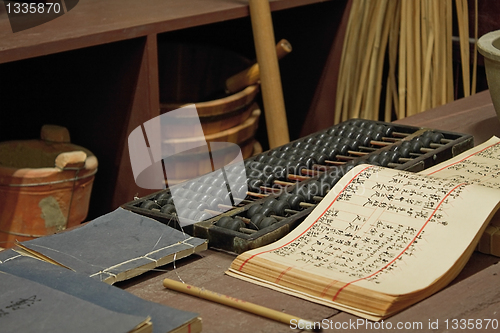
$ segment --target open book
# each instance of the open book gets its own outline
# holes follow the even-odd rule
[[[442,289],[456,277],[466,263],[500,203],[500,190],[474,184],[468,184],[468,177],[459,177],[456,172],[446,173],[447,167],[453,168],[452,161],[431,170],[428,176],[368,165],[361,165],[354,168],[336,184],[305,221],[285,237],[272,244],[243,253],[234,260],[226,274],[373,320],[378,320],[388,317]],[[474,157],[486,157],[480,166],[498,164],[500,160],[495,154],[500,140],[496,138],[468,153]],[[465,173],[473,174],[474,162],[465,169]]]

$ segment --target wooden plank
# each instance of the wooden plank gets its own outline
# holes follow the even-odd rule
[[[248,3],[244,1],[202,0],[169,1],[159,0],[150,0],[146,2],[127,0],[80,0],[76,7],[67,13],[51,21],[36,27],[15,33],[11,29],[3,2],[0,6],[0,63],[2,63],[97,45],[159,33],[208,24],[248,16]],[[290,8],[326,1],[326,0],[275,0],[271,2],[271,10],[275,11]]]
[[[398,120],[395,123],[424,127],[469,134],[473,135],[475,140],[476,145],[488,140],[493,135],[499,135],[500,131],[500,123],[494,109],[489,91],[483,91],[467,98],[458,100],[440,107],[404,119]]]
[[[141,188],[136,185],[134,180],[128,147],[128,135],[137,127],[141,125],[146,121],[160,115],[159,91],[158,72],[158,61],[157,42],[156,35],[148,35],[145,43],[143,55],[138,75],[136,88],[132,102],[131,109],[126,132],[122,132],[122,144],[119,148],[122,152],[116,155],[117,176],[112,199],[112,207],[117,208],[125,202],[133,200],[134,196],[144,196],[153,192],[152,190],[146,190]]]

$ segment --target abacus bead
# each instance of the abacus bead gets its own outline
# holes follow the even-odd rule
[[[272,186],[275,180],[275,176],[271,174],[269,175],[262,174],[260,178],[258,179],[262,180],[264,186],[268,187]]]
[[[432,141],[435,143],[439,143],[442,141],[440,140],[444,138],[444,135],[442,133],[434,132],[433,133],[431,136]]]
[[[198,216],[199,211],[192,209],[194,210],[190,210],[186,217],[187,219],[191,220],[196,221],[195,218],[197,214]]]
[[[194,189],[192,190],[198,193],[209,193],[209,191],[211,188],[211,186],[207,184],[203,184],[199,186],[198,189],[194,190]]]
[[[205,210],[209,208],[207,204],[203,202],[198,202],[198,203],[195,207],[194,209],[200,212]]]
[[[382,140],[384,136],[382,132],[380,132],[374,131],[372,135],[372,139],[376,141],[380,141]]]
[[[393,132],[395,131],[395,128],[392,126],[385,126],[384,133],[383,131],[384,136],[389,137],[391,137]]]
[[[273,209],[275,210],[276,214],[282,216],[286,215],[285,210],[285,209],[289,209],[291,208],[289,203],[287,201],[279,200],[273,205]]]
[[[419,142],[421,142],[423,147],[430,147],[430,145],[432,142],[431,138],[429,137],[427,137],[421,136],[417,138]]]
[[[290,205],[292,210],[300,210],[301,208],[300,204],[301,202],[305,202],[306,200],[303,195],[299,194],[292,194],[288,199],[287,201]]]
[[[171,195],[170,193],[166,191],[163,191],[161,192],[155,196],[155,200],[158,205],[161,206],[165,205],[170,197],[171,197]]]
[[[316,159],[316,163],[314,164],[319,164],[324,165],[326,160],[329,158],[326,155],[317,153],[313,153],[311,156]]]
[[[258,224],[259,229],[263,229],[272,225],[278,222],[275,218],[271,217],[266,217],[260,221],[259,226]]]
[[[251,220],[251,224],[250,225],[254,227],[258,226],[258,225],[266,216],[262,214],[258,213],[257,213],[249,220]]]
[[[190,200],[188,200],[184,198],[178,198],[176,197],[174,201],[174,202],[176,209],[180,209],[181,208],[186,207],[189,201]]]
[[[253,170],[248,174],[248,178],[252,178],[255,179],[261,178],[260,177],[262,173],[260,170]]]
[[[379,155],[377,154],[372,154],[374,155],[370,155],[367,160],[369,160],[367,161],[371,163],[373,162],[377,162],[379,158]]]
[[[167,204],[163,206],[160,211],[165,214],[172,214],[176,213],[175,205]]]
[[[390,157],[391,161],[391,162],[398,163],[400,156],[400,152],[396,151],[388,151],[388,156]]]
[[[386,167],[391,161],[391,158],[389,156],[385,155],[384,155],[380,157],[377,162],[378,162],[380,166]]]
[[[234,221],[229,222],[227,226],[228,229],[236,231],[239,231],[239,229],[245,227],[245,223],[240,219],[236,218],[232,220]]]
[[[278,201],[277,199],[271,196],[269,197],[267,197],[262,204],[262,207],[271,207],[275,205]]]
[[[190,209],[194,209],[198,206],[198,202],[193,200],[189,200],[186,206],[186,207]]]
[[[214,180],[218,177],[210,177],[206,176],[200,179],[200,181],[204,184],[212,185]]]
[[[299,160],[304,163],[307,169],[311,169],[314,164],[317,164],[317,160],[311,156],[304,156]]]
[[[254,192],[260,193],[260,187],[264,185],[263,184],[262,180],[256,179],[249,179],[248,183],[247,181],[249,191]]]
[[[231,192],[234,198],[243,199],[246,197],[246,193],[248,189],[247,185],[244,183],[242,184],[237,184],[233,186],[231,186]]]
[[[219,204],[223,204],[223,202],[221,198],[215,197],[213,197],[208,200],[207,200],[206,204],[208,205],[210,209],[214,210],[218,210],[219,208]]]
[[[262,207],[259,205],[253,205],[247,210],[246,215],[249,218],[251,218],[260,211]]]
[[[308,201],[313,201],[312,197],[315,196],[323,196],[327,193],[324,192],[326,191],[321,184],[322,183],[316,180],[312,180],[307,184],[307,188],[308,192],[311,197],[311,199],[307,198],[305,199],[309,199]]]
[[[225,188],[221,188],[213,187],[211,191],[209,193],[214,196],[217,197],[221,198],[227,194],[227,189]]]
[[[273,207],[262,207],[260,211],[259,210],[259,214],[262,214],[266,216],[275,215],[276,215],[276,213]]]
[[[191,181],[187,183],[182,186],[186,189],[192,190],[194,188],[198,188],[199,185],[200,184],[194,181]]]
[[[233,220],[233,218],[228,216],[224,216],[218,220],[215,224],[216,225],[220,227],[221,227],[225,228],[227,224]]]
[[[207,220],[213,217],[210,213],[201,211],[195,216],[195,220],[198,221],[202,221]]]
[[[266,157],[266,155],[260,155],[256,157],[255,160],[255,161],[260,162],[262,162]]]
[[[297,148],[299,148],[305,145],[306,143],[302,141],[296,141],[292,143],[292,147]]]
[[[340,155],[347,155],[349,150],[349,146],[346,144],[342,143],[338,143],[331,146],[334,148],[338,151]]]
[[[219,178],[214,178],[213,182],[210,184],[214,187],[222,187],[226,185],[226,179],[225,181],[224,177],[217,177]],[[246,178],[246,173],[245,176]]]
[[[420,141],[416,140],[412,140],[411,143],[411,148],[412,152],[416,153],[420,153],[420,149],[422,148],[422,143]]]

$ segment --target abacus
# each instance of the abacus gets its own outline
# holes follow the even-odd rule
[[[473,147],[473,137],[469,135],[368,120],[353,119],[244,160],[244,166],[229,165],[212,173],[190,180],[125,204],[123,208],[154,218],[158,221],[180,228],[179,220],[191,221],[183,230],[189,234],[209,240],[209,246],[238,253],[265,245],[282,237],[299,224],[344,174],[357,164],[370,164],[414,172],[418,172],[455,156]],[[172,194],[175,193],[175,205]]]

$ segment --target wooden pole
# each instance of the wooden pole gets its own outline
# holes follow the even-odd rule
[[[163,282],[164,287],[173,290],[201,298],[238,309],[277,321],[285,324],[289,326],[294,322],[301,327],[308,327],[315,328],[308,331],[321,332],[321,327],[314,327],[314,323],[294,316],[262,306],[248,302],[239,299],[214,292],[170,279],[164,279]]]
[[[283,94],[277,56],[276,51],[274,33],[270,8],[268,0],[249,0],[250,15],[258,64],[260,69],[261,87],[269,144],[271,149],[285,144],[289,142],[289,135]]]

